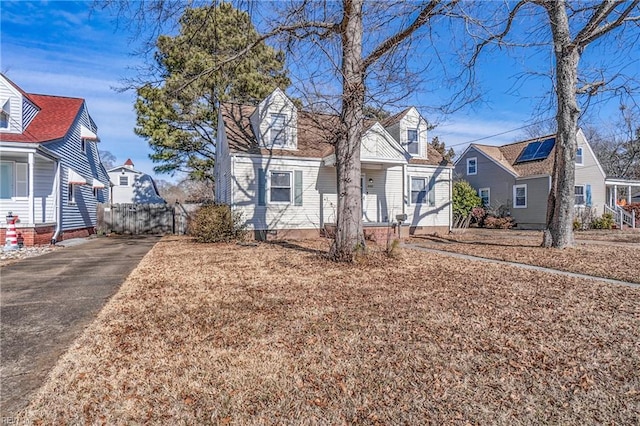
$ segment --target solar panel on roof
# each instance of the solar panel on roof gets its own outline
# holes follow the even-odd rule
[[[546,159],[555,145],[555,138],[550,138],[546,140],[545,140],[538,149],[535,155],[534,154],[534,159]]]
[[[553,148],[555,144],[555,138],[550,138],[541,142],[541,141],[532,142],[527,145],[518,158],[517,162],[523,162],[546,159]]]
[[[530,161],[532,160],[541,143],[541,142],[537,141],[539,142],[532,142],[528,144],[519,157],[517,161],[519,162]]]

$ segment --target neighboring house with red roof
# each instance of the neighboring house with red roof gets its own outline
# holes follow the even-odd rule
[[[261,239],[270,235],[280,238],[298,238],[318,236],[321,231],[336,221],[337,187],[334,147],[339,118],[334,115],[312,113],[299,110],[280,89],[276,90],[256,106],[224,103],[220,105],[215,168],[216,200],[242,212],[246,225]],[[451,222],[451,199],[452,165],[427,143],[427,124],[415,108],[409,108],[381,122],[370,121],[365,124],[361,153],[362,173],[359,184],[362,195],[362,214],[365,227],[385,227],[399,215],[406,214],[411,233],[449,231]]]
[[[526,229],[544,229],[546,225],[546,213],[555,153],[555,134],[500,146],[471,144],[455,162],[455,176],[467,181],[477,190],[485,205],[492,209],[507,212],[513,217],[519,228]],[[591,207],[598,216],[604,213],[607,197],[606,175],[583,133],[580,129],[577,134],[578,143],[575,167],[575,205],[580,211]]]
[[[25,245],[42,244],[80,236],[86,236],[95,232],[97,203],[108,201],[109,178],[99,159],[97,129],[88,112],[85,101],[80,98],[75,98],[27,93],[5,76],[0,74],[0,219],[3,228],[0,236],[4,242],[5,216],[10,212],[19,217],[17,230],[24,240]]]
[[[123,165],[112,168],[107,171],[111,182],[111,194],[110,199],[112,204],[134,204],[138,203],[147,204],[165,204],[166,202],[159,194],[155,183],[151,176],[135,169],[131,159],[127,159]]]

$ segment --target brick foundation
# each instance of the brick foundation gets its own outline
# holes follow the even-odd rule
[[[16,230],[18,238],[18,242],[23,244],[28,247],[40,245],[49,245],[55,232],[55,225],[41,225],[43,226],[29,227],[23,227],[17,226]],[[75,238],[87,237],[96,233],[94,227],[73,230],[63,231],[58,237],[57,242]],[[0,245],[4,245],[6,237],[6,228],[0,228]]]

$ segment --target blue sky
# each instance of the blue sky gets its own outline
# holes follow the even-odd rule
[[[103,11],[90,10],[91,2],[50,1],[38,3],[1,1],[1,71],[28,92],[85,98],[91,115],[98,126],[101,139],[100,149],[109,151],[116,156],[119,164],[131,157],[137,169],[161,179],[172,180],[168,175],[154,175],[152,162],[148,157],[151,151],[146,142],[134,133],[135,115],[133,108],[135,97],[132,92],[119,93],[113,89],[120,86],[123,78],[135,76],[134,67],[142,65],[142,58],[131,54],[139,44],[122,26],[118,27],[113,16]],[[425,108],[419,108],[429,120],[438,122],[438,126],[429,137],[437,136],[460,153],[469,142],[482,139],[482,143],[495,144],[509,143],[524,137],[523,126],[539,119],[534,110],[539,103],[538,97],[548,90],[543,79],[530,78],[523,80],[517,79],[520,72],[549,68],[549,52],[535,55],[519,53],[513,57],[494,56],[483,61],[477,72],[484,96],[483,101],[447,117],[431,115]],[[437,80],[429,90],[418,90],[408,102],[422,106],[437,104],[448,95],[448,86]],[[592,112],[592,122],[608,123],[615,117],[617,101]],[[640,57],[637,47],[629,51],[630,59],[638,61]],[[430,52],[415,51],[416,58],[427,58]],[[292,76],[294,87],[301,77]]]

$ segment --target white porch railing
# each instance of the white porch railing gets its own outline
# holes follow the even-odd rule
[[[626,211],[619,206],[615,205],[615,209],[605,205],[605,213],[611,213],[615,222],[621,230],[625,224],[626,225],[634,229],[636,228],[635,214],[632,211],[631,213]]]

